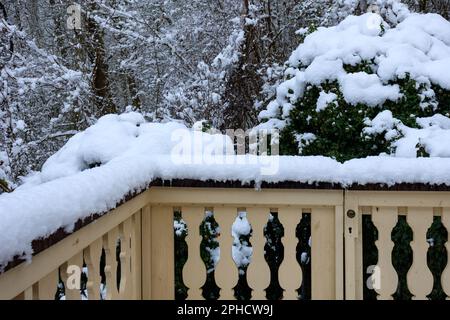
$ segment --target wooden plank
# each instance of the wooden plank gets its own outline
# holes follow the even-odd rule
[[[117,285],[117,273],[118,263],[116,257],[116,250],[117,244],[119,237],[119,231],[117,226],[110,231],[103,237],[103,246],[105,253],[105,268],[104,268],[106,279],[106,300],[118,300],[119,296]]]
[[[89,300],[100,300],[100,285],[101,281],[100,270],[100,261],[102,252],[103,242],[102,238],[99,238],[86,248],[83,253],[85,262],[87,266],[88,272],[88,281],[86,285]]]
[[[203,299],[202,294],[202,287],[205,283],[206,279],[206,268],[200,254],[200,246],[202,239],[199,230],[201,224],[205,216],[205,208],[201,207],[182,207],[182,216],[188,227],[188,234],[186,238],[186,242],[188,246],[188,258],[183,270],[183,278],[185,285],[189,288],[188,293],[188,300],[198,300]]]
[[[427,265],[427,254],[429,247],[427,240],[426,234],[433,221],[433,208],[416,208],[408,208],[407,221],[413,232],[413,240],[410,244],[413,251],[413,263],[407,275],[408,288],[413,295],[413,300],[427,300],[426,296],[431,293],[433,286],[433,276]]]
[[[346,195],[350,193],[357,197],[360,206],[379,207],[419,207],[423,208],[436,207],[450,207],[450,192],[432,192],[398,191],[346,191]]]
[[[59,270],[55,269],[37,283],[38,299],[41,300],[55,300],[55,296],[57,289],[59,277]]]
[[[125,300],[129,300],[133,299],[134,294],[132,269],[131,260],[131,249],[131,239],[132,233],[134,229],[132,225],[132,216],[119,225],[119,230],[121,241],[121,250],[120,254],[121,266],[121,275],[120,282],[119,295],[120,299]]]
[[[374,288],[378,295],[377,299],[382,300],[393,300],[392,296],[396,291],[398,284],[398,278],[397,273],[392,264],[392,251],[394,244],[391,239],[392,230],[397,223],[398,217],[397,207],[381,207],[379,208],[374,208],[372,214],[372,220],[378,231],[378,239],[375,243],[378,249],[378,259],[377,268],[375,276],[379,276],[379,279],[375,279],[375,283]]]
[[[217,284],[221,289],[220,292],[220,299],[225,300],[229,300],[234,299],[234,287],[237,283],[238,279],[238,271],[235,263],[232,257],[232,252],[233,240],[231,228],[237,216],[237,209],[233,207],[221,207],[214,207],[214,215],[215,219],[218,223],[221,230],[221,234],[219,238],[220,254],[220,259],[215,271],[215,276]]]
[[[154,187],[150,189],[149,201],[159,205],[183,206],[198,205],[213,207],[219,204],[224,204],[234,207],[254,207],[258,206],[267,207],[282,207],[288,205],[294,205],[306,207],[319,206],[332,206],[342,204],[342,190],[310,190],[274,189],[261,189],[263,190],[247,189],[205,188],[180,188]]]
[[[142,269],[142,260],[141,262],[142,254],[141,241],[142,237],[141,232],[141,218],[142,210],[140,210],[132,216],[132,226],[133,230],[131,240],[131,255],[132,275],[132,279],[134,291],[133,298],[135,300],[140,300],[142,296]]]
[[[298,207],[290,207],[286,208],[280,208],[278,211],[278,217],[284,228],[284,236],[282,241],[284,248],[284,259],[279,270],[279,280],[281,287],[285,290],[283,294],[283,299],[290,300],[294,300],[298,299],[298,293],[296,290],[301,286],[302,280],[302,270],[296,258],[296,250],[298,242],[298,238],[296,236],[296,230],[297,226],[300,222],[302,215],[302,209]]]
[[[357,265],[358,255],[362,255],[362,251],[359,251],[361,239],[359,229],[360,214],[357,193],[350,191],[345,191],[344,221],[345,267],[345,299],[350,300],[363,299],[360,294],[359,283],[363,281],[359,279],[359,269]],[[355,213],[355,217],[349,217],[347,213],[351,210]]]
[[[321,300],[327,299],[325,300],[335,299],[336,286],[335,275],[335,213],[334,208],[312,208],[311,217],[311,259],[312,281],[312,299]]]
[[[152,299],[152,216],[151,218],[152,209],[150,206],[146,206],[142,209],[141,218],[141,277],[142,281],[141,284],[142,300],[148,300]]]
[[[169,206],[162,207],[160,206],[152,207],[151,236],[151,241],[152,247],[151,251],[152,257],[151,261],[152,277],[151,283],[152,285],[152,299],[158,300],[162,299],[167,300],[173,300],[175,296],[175,290],[174,286],[175,282],[174,277],[174,242],[173,219],[173,207]]]
[[[252,253],[251,262],[247,270],[247,278],[249,286],[253,289],[252,294],[252,300],[262,300],[266,299],[266,294],[265,289],[270,285],[270,269],[264,257],[266,238],[264,236],[264,228],[267,223],[270,211],[270,208],[263,208],[249,207],[247,210],[247,215],[253,230],[252,236],[250,240],[252,245],[253,252]]]
[[[443,290],[446,294],[447,296],[447,300],[449,300],[450,298],[450,263],[447,263],[447,264],[442,274],[441,279],[441,283]],[[445,207],[447,208],[443,208],[442,218],[442,222],[445,227],[449,233],[450,235],[450,207]],[[447,250],[447,256],[450,262],[450,239],[449,237],[449,241],[447,241],[445,245]]]
[[[24,290],[23,295],[23,299],[26,300],[34,300],[35,298],[35,294],[34,289],[35,285],[32,286]]]
[[[61,271],[61,276],[65,286],[65,300],[81,300],[81,295],[80,290],[81,278],[77,276],[81,276],[81,272],[83,263],[83,256],[81,251],[71,258],[66,263]],[[69,273],[73,271],[75,273]],[[80,272],[78,275],[78,270]]]
[[[336,300],[344,300],[344,210],[343,205],[335,207],[335,261],[335,265],[336,287],[335,296]]]

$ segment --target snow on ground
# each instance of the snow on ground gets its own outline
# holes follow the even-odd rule
[[[178,123],[147,123],[138,112],[119,115],[108,115],[100,119],[97,124],[71,138],[66,145],[46,162],[40,172],[26,179],[24,184],[13,192],[0,194],[0,266],[4,266],[15,255],[31,258],[31,241],[51,234],[61,227],[71,232],[75,221],[95,213],[102,213],[114,208],[128,193],[145,189],[154,178],[177,179],[215,180],[219,181],[240,180],[244,184],[254,181],[258,183],[265,182],[297,181],[306,183],[327,182],[348,185],[352,184],[383,183],[391,185],[397,183],[425,183],[450,185],[450,158],[406,158],[383,156],[352,160],[342,164],[327,157],[265,156],[235,155],[229,138],[219,134],[212,135],[190,129]],[[423,125],[448,129],[448,118],[436,116],[423,120]],[[183,152],[187,153],[186,157],[180,156]],[[440,146],[448,146],[448,142]],[[389,120],[388,114],[384,121]]]

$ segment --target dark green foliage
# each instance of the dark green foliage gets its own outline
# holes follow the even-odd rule
[[[215,263],[212,255],[212,251],[217,249],[219,245],[217,238],[219,235],[219,231],[220,231],[218,223],[216,222],[212,213],[207,212],[203,221],[200,226],[200,234],[202,237],[202,241],[200,245],[200,254],[202,259],[205,264],[207,271],[207,275],[205,284],[203,287],[203,297],[208,300],[215,300],[219,298],[219,293],[220,289],[216,284],[214,275]],[[195,232],[195,229],[192,231]]]
[[[432,89],[434,90],[437,102],[438,100],[439,102],[439,109],[440,109],[439,113],[443,114],[445,116],[450,117],[450,91],[448,90],[443,89],[436,85],[432,85]],[[447,108],[444,107],[446,106]]]
[[[311,300],[311,279],[311,249],[310,245],[311,229],[311,213],[303,213],[302,218],[296,229],[296,236],[299,240],[296,250],[296,258],[301,267],[302,271],[302,282],[300,287],[297,291],[300,300]],[[302,255],[307,255],[303,258],[302,260]]]
[[[8,186],[8,184],[5,180],[1,179],[0,180],[0,194],[4,192],[10,192],[10,190]]]
[[[394,247],[392,253],[392,264],[398,275],[398,284],[397,289],[393,296],[397,300],[410,300],[412,296],[407,285],[407,273],[411,266],[413,261],[413,253],[409,243],[413,240],[413,231],[407,223],[406,216],[398,216],[398,221],[391,234],[391,238],[394,243]]]
[[[248,265],[242,265],[238,267],[239,273],[238,282],[235,288],[235,296],[237,300],[250,300],[251,298],[252,289],[249,286],[247,280],[247,273]],[[251,228],[249,234],[240,234],[238,239],[239,245],[244,246],[251,246],[250,238],[254,232]],[[239,214],[237,219],[241,219],[246,216]]]
[[[392,153],[391,147],[391,141],[386,141],[384,136],[385,132],[374,136],[364,135],[365,119],[372,119],[383,110],[390,110],[395,118],[400,120],[404,125],[417,128],[416,117],[427,117],[439,113],[447,116],[450,112],[450,92],[436,86],[432,87],[436,93],[436,101],[426,98],[422,100],[420,94],[427,89],[424,84],[418,84],[407,75],[404,79],[398,79],[389,83],[398,85],[403,96],[398,102],[387,101],[381,106],[373,107],[362,104],[351,105],[345,101],[337,81],[326,81],[319,86],[313,85],[308,85],[302,98],[297,101],[290,113],[288,124],[281,133],[280,154],[291,155],[299,154],[299,145],[296,139],[296,134],[311,133],[315,135],[316,139],[310,143],[306,143],[301,150],[301,155],[322,155],[332,157],[342,162],[353,158],[361,158],[382,153]],[[337,94],[337,100],[327,106],[324,110],[316,111],[317,102],[321,91]],[[360,72],[373,73],[372,68],[373,63],[369,61],[354,66],[350,65],[343,66],[348,72]]]
[[[429,153],[426,150],[425,146],[420,143],[419,142],[416,146],[417,151],[416,156],[417,157],[430,157]]]
[[[266,297],[270,300],[276,300],[281,299],[283,294],[283,290],[279,284],[278,273],[279,268],[284,258],[284,247],[281,240],[284,235],[284,228],[278,218],[278,213],[271,213],[272,218],[268,222],[264,230],[264,234],[266,238],[266,243],[264,247],[265,253],[265,259],[268,264],[270,268],[271,277],[271,281],[269,286],[266,291]]]
[[[430,244],[430,247],[428,251],[427,258],[428,266],[431,271],[433,275],[434,282],[433,289],[428,298],[435,300],[445,300],[447,296],[443,290],[441,283],[441,279],[442,273],[445,268],[447,264],[448,259],[447,252],[445,245],[448,239],[448,233],[446,229],[443,225],[441,221],[441,217],[435,215],[433,223],[429,229],[427,233],[427,238]]]
[[[239,273],[238,283],[237,284],[235,288],[235,298],[238,300],[247,301],[245,300],[250,300],[252,295],[252,290],[249,286],[247,280],[247,267],[243,268],[245,269],[244,273]]]
[[[378,240],[378,231],[373,223],[370,215],[362,215],[362,226],[363,230],[362,232],[363,240],[362,238],[363,254],[363,300],[376,300],[377,294],[374,289],[370,289],[367,285],[367,281],[371,275],[367,272],[369,267],[377,264],[378,260],[378,250],[375,244],[375,241]]]
[[[174,244],[175,252],[174,250],[175,274],[175,300],[184,300],[187,298],[188,294],[187,295],[188,290],[183,281],[182,271],[184,266],[187,261],[188,248],[187,244],[185,240],[187,234],[186,227],[180,228],[178,234],[174,232]],[[180,210],[174,213],[174,220],[177,226],[182,226],[186,226],[182,218]],[[178,230],[175,228],[175,232]]]

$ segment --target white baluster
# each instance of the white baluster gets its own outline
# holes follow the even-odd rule
[[[220,253],[220,259],[215,271],[215,276],[217,284],[221,289],[220,292],[220,299],[225,300],[229,300],[234,299],[234,287],[237,283],[238,279],[238,271],[235,263],[232,257],[232,249],[233,243],[232,230],[231,232],[232,225],[236,219],[237,213],[236,208],[228,207],[216,207],[214,210],[214,215],[216,222],[218,222],[221,232],[219,239]]]
[[[186,238],[186,242],[188,246],[188,258],[183,270],[183,278],[185,285],[189,288],[188,295],[188,300],[197,300],[202,299],[202,286],[204,285],[206,278],[206,267],[200,255],[200,246],[202,238],[199,232],[200,225],[204,219],[205,211],[203,207],[183,207],[182,212],[183,220],[187,223],[188,229],[188,234]]]
[[[266,243],[266,239],[264,235],[264,229],[267,223],[270,210],[269,208],[248,208],[247,210],[248,218],[252,227],[252,236],[250,240],[252,245],[253,251],[250,264],[247,270],[247,277],[249,286],[253,289],[252,294],[252,300],[262,300],[266,299],[266,294],[265,290],[270,284],[270,269],[264,257],[264,247]]]
[[[296,258],[296,250],[298,242],[298,238],[296,236],[296,229],[301,219],[302,213],[301,208],[286,207],[278,209],[278,217],[284,228],[284,236],[282,241],[284,248],[284,259],[280,267],[279,272],[280,285],[285,290],[283,296],[284,299],[294,300],[299,298],[297,290],[300,286],[302,282],[302,270]]]
[[[392,296],[396,291],[398,284],[398,276],[392,264],[392,252],[394,245],[391,239],[392,231],[398,220],[398,213],[396,207],[382,207],[373,209],[372,220],[378,231],[378,239],[375,243],[378,249],[378,262],[371,277],[373,280],[373,287],[378,294],[377,300],[393,300]]]
[[[414,295],[413,300],[427,300],[427,295],[431,293],[433,286],[433,276],[427,265],[427,254],[429,247],[426,236],[428,230],[433,222],[433,208],[408,208],[407,221],[413,231],[413,241],[410,243],[413,250],[413,263],[407,275],[407,281],[410,292]]]

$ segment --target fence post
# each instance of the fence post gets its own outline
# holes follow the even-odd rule
[[[363,284],[362,255],[362,249],[361,222],[359,206],[357,194],[358,193],[346,190],[344,192],[344,224],[345,260],[345,300],[358,300],[363,298],[362,294]]]
[[[151,207],[148,205],[142,209],[141,218],[141,291],[143,300],[152,300],[152,290],[151,292],[152,284],[152,251],[151,214]]]
[[[345,194],[346,193],[342,192],[342,205],[337,205],[335,208],[335,300],[343,300],[345,291],[344,284],[344,277],[345,279],[344,270],[344,207],[344,198]]]
[[[175,298],[174,261],[174,247],[173,208],[169,206],[153,206],[149,209],[143,209],[142,240],[142,256],[143,266],[142,270],[143,288],[143,299],[164,300],[172,300]]]

